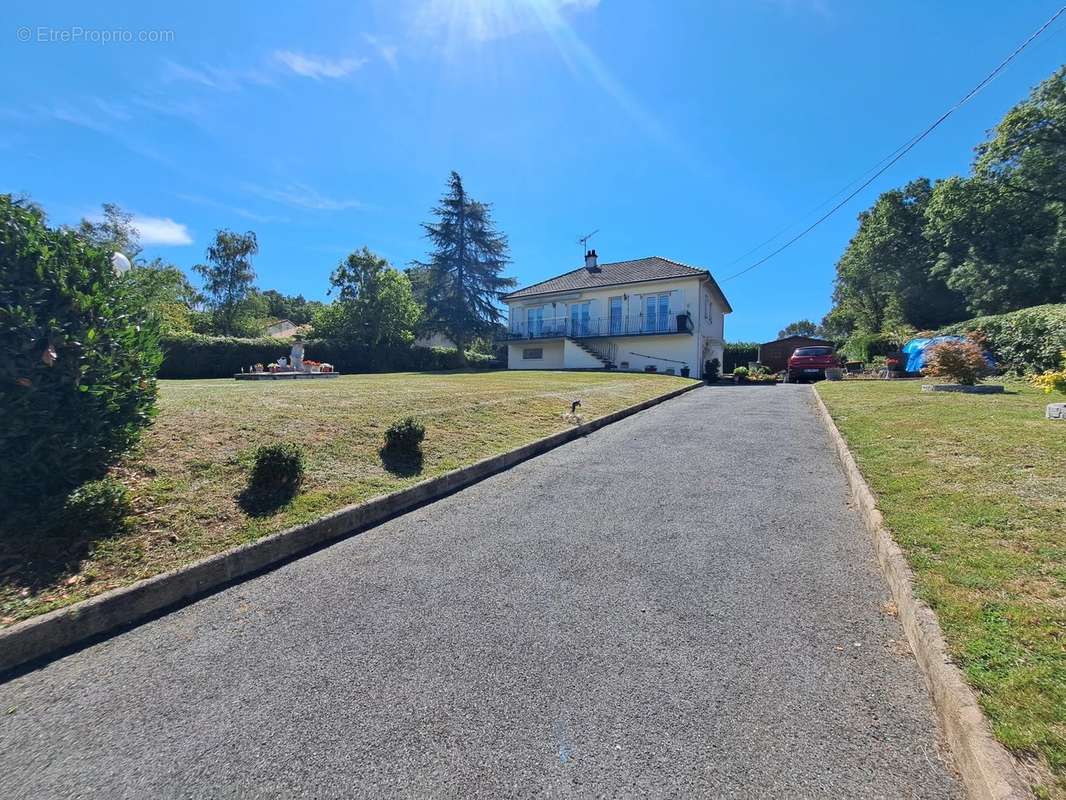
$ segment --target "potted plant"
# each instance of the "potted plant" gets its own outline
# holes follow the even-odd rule
[[[720,364],[719,359],[715,358],[704,361],[704,366],[703,373],[704,379],[707,384],[715,383],[718,381]]]
[[[687,365],[680,367],[680,376],[686,378],[690,377],[690,369]]]
[[[733,372],[734,382],[738,384],[747,383],[748,381],[749,371],[747,367],[737,366]]]

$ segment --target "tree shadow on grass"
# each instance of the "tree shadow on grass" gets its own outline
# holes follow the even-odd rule
[[[239,506],[248,515],[254,517],[264,517],[269,516],[289,505],[295,497],[298,491],[299,485],[294,483],[277,486],[260,487],[250,485],[240,492],[236,498]]]
[[[420,449],[413,452],[400,452],[383,446],[379,451],[383,466],[387,471],[398,477],[411,477],[419,474],[423,471],[424,458]]]
[[[11,516],[0,520],[0,583],[8,584],[37,593],[54,587],[64,577],[79,572],[83,561],[90,556],[96,543],[128,532],[129,528],[123,527],[113,530],[98,530],[73,524],[62,524],[46,513]]]

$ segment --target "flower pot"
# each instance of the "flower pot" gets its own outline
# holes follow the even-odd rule
[[[686,366],[680,369],[680,373],[681,377],[688,378],[690,375],[690,368]]]

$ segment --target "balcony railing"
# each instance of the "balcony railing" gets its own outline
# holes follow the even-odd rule
[[[687,314],[646,317],[642,315],[629,317],[571,318],[557,318],[529,321],[511,321],[506,338],[514,340],[562,338],[585,338],[621,336],[679,334],[691,334],[693,330],[691,317]]]

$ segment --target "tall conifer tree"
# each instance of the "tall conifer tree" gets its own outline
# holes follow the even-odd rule
[[[489,205],[473,199],[466,192],[459,174],[453,171],[450,176],[448,191],[433,212],[437,220],[422,225],[433,247],[427,262],[414,262],[415,269],[421,273],[419,281],[413,281],[424,290],[426,311],[424,329],[442,333],[453,341],[461,354],[474,338],[490,333],[504,320],[499,303],[504,290],[514,287],[517,281],[501,274],[506,265],[510,262],[507,237],[495,229]]]

